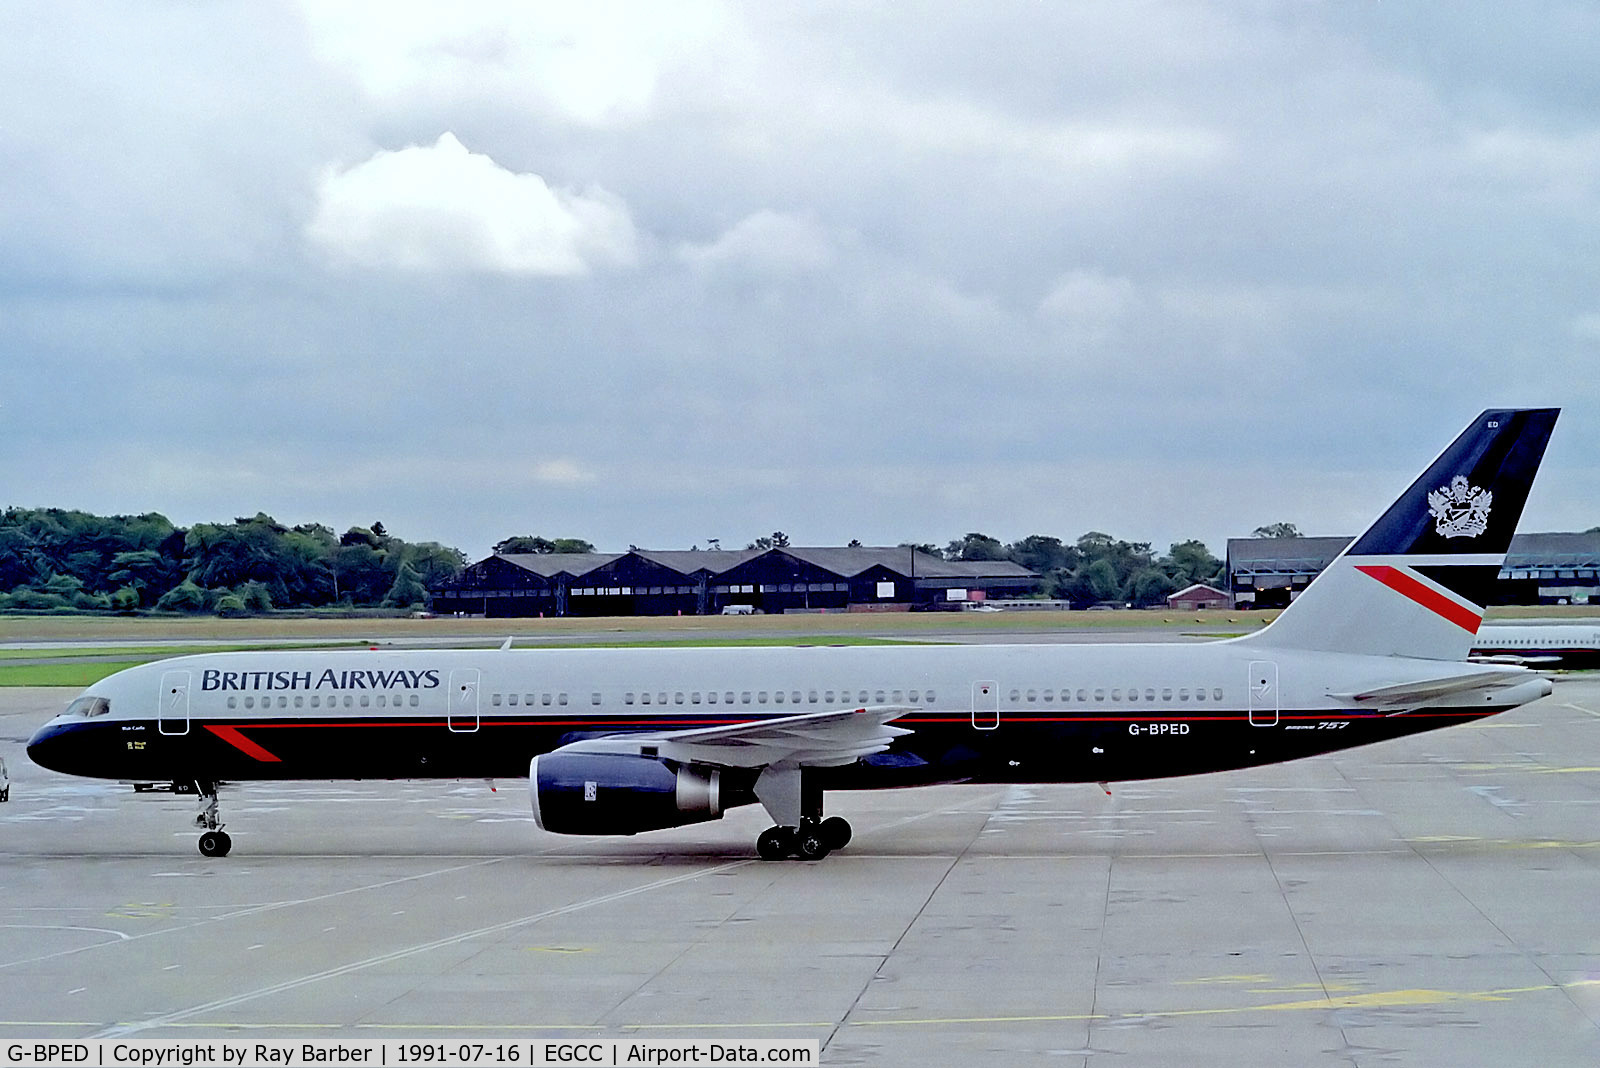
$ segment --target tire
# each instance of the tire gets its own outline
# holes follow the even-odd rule
[[[843,849],[852,840],[852,829],[849,823],[841,817],[829,817],[821,822],[819,829],[831,850]]]
[[[810,861],[821,860],[831,852],[827,839],[823,832],[818,828],[801,832],[795,850],[800,859]]]
[[[198,849],[201,854],[208,857],[221,857],[226,856],[231,844],[227,835],[219,831],[206,831],[200,835],[198,842]]]
[[[763,832],[757,839],[756,846],[758,856],[765,861],[775,861],[785,859],[793,850],[792,834],[788,829],[774,826]]]

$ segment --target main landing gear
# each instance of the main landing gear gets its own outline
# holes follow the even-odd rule
[[[848,822],[840,817],[830,817],[819,821],[809,818],[802,819],[798,827],[772,826],[759,836],[756,843],[757,852],[762,860],[775,861],[791,856],[806,860],[820,860],[834,850],[842,848],[851,840],[852,830]]]
[[[757,854],[762,860],[775,861],[792,856],[805,860],[819,860],[849,843],[853,834],[849,823],[841,817],[823,817],[823,792],[801,768],[770,766],[762,771],[755,784],[754,793],[776,823],[758,837],[756,844]]]
[[[214,782],[196,780],[194,784],[194,792],[199,796],[200,810],[195,819],[195,826],[205,828],[198,841],[198,850],[203,856],[219,858],[227,856],[231,849],[231,837],[222,829],[223,825],[219,819],[219,802],[217,786]]]

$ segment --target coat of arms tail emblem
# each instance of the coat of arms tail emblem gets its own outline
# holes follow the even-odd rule
[[[1449,538],[1479,536],[1486,530],[1493,497],[1490,491],[1470,485],[1466,477],[1457,474],[1448,485],[1428,493],[1427,498],[1430,513],[1436,520],[1435,529],[1439,535]]]

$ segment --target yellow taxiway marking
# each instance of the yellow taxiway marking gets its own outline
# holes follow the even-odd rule
[[[1600,987],[1600,979],[1587,979],[1564,983],[1470,991],[1421,988],[1338,995],[1251,1005],[1106,1013],[1072,1013],[903,1018],[843,1021],[845,1027],[926,1027],[981,1024],[1040,1023],[1106,1020],[1121,1021],[1350,1009],[1384,1009],[1460,1003],[1506,1002],[1523,995]],[[771,1021],[598,1024],[590,1023],[409,1023],[403,1025],[355,1022],[356,1030],[538,1033],[556,1031],[603,1032],[769,1030],[836,1027],[839,1021]],[[174,1021],[162,1027],[189,1030],[244,1029],[255,1030],[336,1030],[353,1026],[339,1023],[318,1024]],[[73,1021],[0,1021],[0,1027],[91,1027],[100,1025]],[[1254,980],[1267,977],[1245,976],[1187,981],[1197,982]]]
[[[1492,839],[1470,836],[1445,835],[1419,837],[1407,840],[1415,844],[1428,844],[1474,842],[1509,850],[1566,849],[1590,849],[1600,847],[1600,841],[1550,840],[1520,840]]]

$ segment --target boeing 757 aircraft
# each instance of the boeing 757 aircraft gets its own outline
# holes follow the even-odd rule
[[[32,737],[27,753],[44,768],[113,780],[182,784],[199,794],[202,854],[225,856],[232,845],[219,818],[218,785],[256,780],[527,777],[536,823],[551,832],[591,835],[631,834],[711,820],[736,806],[761,803],[774,822],[755,842],[762,859],[821,858],[851,839],[846,820],[823,817],[825,791],[947,783],[1101,783],[1237,769],[1300,758],[1482,718],[1548,695],[1551,682],[1522,666],[1466,662],[1482,613],[1475,591],[1497,575],[1559,412],[1529,409],[1486,411],[1274,623],[1244,638],[1200,644],[1153,644],[560,650],[239,652],[185,656],[120,671],[93,685]]]

